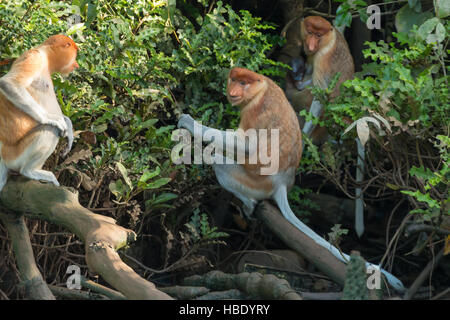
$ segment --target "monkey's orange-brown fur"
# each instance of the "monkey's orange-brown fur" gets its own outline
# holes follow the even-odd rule
[[[318,16],[309,16],[304,19],[301,25],[301,32],[304,50],[308,57],[308,63],[313,64],[313,80],[314,84],[323,88],[327,87],[334,76],[339,72],[341,73],[340,77],[334,91],[331,95],[331,99],[339,94],[339,88],[342,82],[352,78],[354,73],[354,63],[347,42],[340,32],[334,28],[326,19]]]
[[[8,100],[0,93],[0,140],[2,144],[1,152],[0,156],[3,160],[8,161],[17,158],[18,155],[22,154],[23,150],[26,146],[29,139],[25,139],[25,138],[30,130],[37,126],[37,122],[29,116],[20,110],[17,110],[12,103]],[[29,136],[28,138],[33,138]]]
[[[268,156],[272,155],[270,136],[270,129],[279,129],[279,150],[275,150],[279,155],[279,171],[284,171],[292,167],[297,168],[301,159],[302,149],[301,145],[302,141],[300,129],[296,115],[292,107],[286,98],[284,93],[281,88],[274,83],[271,79],[246,69],[238,68],[234,68],[230,71],[227,91],[227,95],[230,102],[241,107],[241,116],[239,128],[245,131],[249,129],[267,129],[269,134],[267,144],[268,149],[267,152]],[[245,163],[243,166],[254,178],[262,181],[255,183],[259,185],[268,177],[259,175],[262,163],[252,164]]]
[[[279,154],[279,166],[269,175],[264,175],[261,168],[265,166],[261,162],[251,165],[247,161],[243,164],[234,161],[224,162],[219,150],[233,146],[234,143],[227,144],[219,143],[219,148],[215,150],[216,159],[220,159],[220,162],[212,162],[216,177],[222,187],[232,193],[242,201],[244,212],[247,216],[251,216],[258,201],[266,199],[273,199],[277,204],[284,218],[319,245],[327,249],[337,258],[345,262],[349,260],[348,256],[322,238],[306,225],[300,221],[290,207],[287,194],[295,181],[295,175],[302,153],[302,137],[296,114],[287,100],[282,90],[272,81],[266,77],[246,69],[238,68],[233,68],[229,75],[227,89],[227,97],[232,105],[241,106],[241,116],[239,128],[243,130],[258,129],[275,129],[279,129],[279,147],[271,145],[270,136],[266,145],[268,154]],[[209,137],[213,136],[233,141],[238,140],[241,136],[240,130],[230,133],[207,127],[195,122],[191,116],[184,114],[179,118],[178,127],[186,129],[197,138]],[[250,143],[245,148],[246,155],[250,155],[255,152]],[[264,147],[264,143],[258,142],[258,147]],[[399,280],[391,277],[390,282]],[[200,130],[195,130],[195,126],[200,126]]]
[[[340,94],[340,87],[342,83],[349,79],[353,78],[354,70],[354,63],[347,42],[340,32],[333,27],[326,19],[318,16],[308,16],[301,23],[301,33],[302,45],[307,58],[308,64],[312,66],[313,70],[312,76],[313,84],[322,88],[327,88],[331,81],[337,73],[340,73],[340,77],[333,91],[330,95],[331,100]],[[291,82],[287,81],[286,94],[297,112],[304,109],[309,110],[313,101],[313,97],[309,89],[305,89],[301,91],[297,91]],[[326,128],[316,126],[309,135],[315,144],[320,144],[326,141],[328,134]],[[305,128],[306,124],[302,123],[302,128]]]
[[[33,98],[39,103],[45,106],[45,101],[40,98],[39,89],[34,88],[31,84],[27,84],[28,79],[34,77],[36,73],[41,72],[42,67],[48,65],[48,76],[55,72],[67,73],[79,66],[76,62],[72,65],[67,64],[77,52],[78,48],[73,40],[63,35],[55,35],[46,40],[44,43],[35,49],[31,49],[18,58],[13,64],[10,71],[13,75],[12,79],[19,85],[24,85]],[[37,126],[38,122],[22,111],[18,109],[0,92],[0,141],[2,145],[0,157],[7,162],[18,157],[37,133],[28,134],[31,130]],[[45,47],[48,61],[45,61],[37,49]],[[66,50],[71,47],[76,50]]]
[[[53,35],[39,46],[29,50],[23,54],[13,63],[9,72],[0,79],[0,191],[6,182],[8,171],[15,170],[32,179],[48,181],[60,185],[52,173],[41,169],[45,161],[55,149],[60,136],[68,136],[68,144],[65,154],[69,151],[73,142],[72,124],[69,118],[64,116],[57,101],[51,77],[52,73],[59,72],[66,75],[78,67],[76,60],[78,48],[72,39],[63,35]]]
[[[191,116],[184,114],[179,118],[178,128],[186,128],[196,139],[213,136],[221,138],[214,155],[213,167],[218,181],[222,187],[231,192],[243,202],[244,213],[249,217],[253,212],[257,201],[271,198],[275,200],[286,218],[295,223],[296,218],[289,206],[287,198],[287,191],[294,185],[296,171],[302,154],[302,137],[297,117],[283,91],[270,79],[262,75],[243,68],[233,68],[229,73],[227,85],[227,97],[230,103],[241,108],[241,112],[239,130],[231,132],[218,130],[204,126],[196,122]],[[238,153],[238,162],[231,156],[225,160],[221,150],[236,149]],[[246,137],[253,137],[245,144]],[[239,159],[239,155],[245,155],[244,159]],[[195,130],[196,125],[201,130]]]

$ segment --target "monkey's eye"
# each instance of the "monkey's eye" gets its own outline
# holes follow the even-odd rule
[[[240,81],[240,85],[245,86],[246,84],[246,82],[244,81]]]

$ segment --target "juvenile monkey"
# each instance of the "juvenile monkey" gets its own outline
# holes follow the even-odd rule
[[[243,68],[233,68],[229,74],[227,85],[227,99],[234,106],[239,106],[241,111],[239,129],[235,131],[222,131],[204,126],[195,121],[191,116],[184,114],[179,118],[178,127],[187,129],[196,138],[207,142],[220,137],[223,143],[221,150],[235,149],[246,154],[244,163],[240,163],[228,158],[224,159],[222,154],[216,152],[213,166],[217,179],[221,186],[236,196],[243,202],[245,215],[251,216],[258,201],[266,199],[273,199],[277,204],[284,218],[320,245],[326,248],[339,259],[345,262],[349,261],[349,256],[342,253],[298,219],[289,206],[287,195],[288,190],[294,185],[295,173],[300,161],[302,153],[302,136],[296,114],[283,92],[273,81],[264,76]],[[261,174],[264,165],[259,157],[257,162],[253,164],[248,160],[262,149],[266,149],[267,153],[278,158],[278,166],[267,174]],[[278,131],[278,145],[271,142],[277,137],[272,132],[265,143],[261,143],[259,134],[257,140],[249,143],[245,142],[245,132],[252,130],[260,131],[264,129]],[[387,272],[388,280],[398,287],[401,282]]]
[[[18,58],[13,64],[10,71],[0,79],[0,192],[6,183],[8,171],[14,170],[31,179],[48,181],[60,186],[53,173],[41,169],[45,161],[54,152],[60,136],[68,138],[68,145],[63,155],[70,151],[73,140],[72,124],[69,118],[63,115],[56,98],[51,75],[56,72],[66,75],[78,67],[76,60],[78,48],[72,39],[63,35],[53,35],[37,47],[27,51]]]
[[[312,85],[312,66],[307,64],[301,55],[300,57],[292,59],[290,62],[290,65],[292,69],[289,74],[293,82],[296,89],[300,91],[305,89],[308,86]]]

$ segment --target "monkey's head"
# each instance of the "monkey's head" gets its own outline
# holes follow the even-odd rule
[[[314,54],[325,45],[329,43],[329,37],[331,37],[331,32],[334,30],[331,24],[325,19],[321,17],[317,16],[309,16],[304,19],[301,24],[301,33],[303,44],[304,50],[307,55],[312,55]]]
[[[258,94],[265,84],[265,77],[261,75],[251,71],[247,69],[235,67],[230,71],[227,84],[227,97],[229,102],[234,106],[244,106],[248,103]]]
[[[70,38],[64,35],[60,34],[58,35],[54,35],[50,37],[41,45],[45,50],[48,56],[49,66],[50,73],[59,72],[66,75],[73,71],[74,69],[79,67],[78,62],[77,64],[76,59],[78,48],[74,41]]]

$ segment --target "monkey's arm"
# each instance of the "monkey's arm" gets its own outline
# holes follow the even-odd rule
[[[70,151],[71,150],[74,138],[73,133],[73,126],[71,121],[69,117],[65,116],[63,116],[68,128],[66,132],[67,133],[68,143],[67,147],[66,148],[62,153],[62,156],[65,157]]]
[[[311,85],[312,83],[312,79],[308,79],[310,80],[300,81],[295,81],[295,86],[297,89],[297,90],[301,91],[305,89],[306,87]]]
[[[310,112],[313,116],[318,118],[320,116],[322,109],[323,108],[321,103],[317,100],[315,98],[311,104],[310,110]],[[309,136],[316,126],[311,120],[306,122],[304,127],[303,128],[303,133]]]
[[[301,57],[295,58],[291,60],[290,64],[292,68],[291,74],[295,87],[300,91],[304,90],[308,86],[312,84],[312,77],[311,77],[313,70],[312,65],[304,61],[305,60]]]
[[[40,74],[41,71],[39,66],[43,63],[39,53],[31,54],[24,60],[14,67],[16,68],[15,72],[11,72],[0,79],[0,91],[14,106],[27,114],[41,124],[48,124],[57,127],[61,132],[64,137],[66,135],[67,125],[63,117],[50,114],[36,101],[26,89],[33,81],[36,76]]]
[[[242,153],[248,156],[257,151],[257,144],[250,144],[248,140],[246,142],[245,135],[240,131],[223,131],[202,125],[196,121],[188,114],[184,114],[179,118],[178,127],[187,129],[196,139],[201,139],[206,142],[211,142],[218,143],[217,147],[223,150],[234,150],[238,153]],[[217,141],[218,138],[221,141]]]

